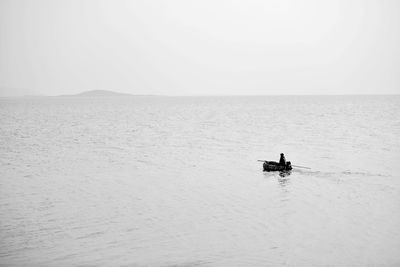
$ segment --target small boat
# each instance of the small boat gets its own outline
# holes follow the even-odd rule
[[[278,162],[270,161],[264,161],[263,166],[263,170],[267,172],[274,171],[288,171],[292,170],[292,166],[290,161],[288,161],[287,160],[286,165],[279,165],[279,163]]]

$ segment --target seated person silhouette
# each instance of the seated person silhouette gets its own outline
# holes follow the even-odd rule
[[[286,165],[286,161],[285,157],[283,153],[281,153],[280,156],[279,165],[284,166]]]

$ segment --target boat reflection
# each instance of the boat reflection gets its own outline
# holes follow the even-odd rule
[[[277,178],[278,182],[280,186],[284,187],[290,184],[290,178],[289,176],[291,175],[292,171],[281,171],[277,172],[264,172],[264,176],[269,178],[273,177]]]
[[[288,171],[270,172],[264,172],[264,176],[269,177],[276,177],[278,181],[281,186],[286,186],[290,183],[290,179],[289,176],[291,175],[292,171],[290,170]]]
[[[290,175],[291,174],[291,170],[287,171],[280,171],[279,174],[280,177],[286,177]]]
[[[289,185],[290,183],[290,179],[289,179],[285,177],[283,178],[279,178],[278,180],[279,184],[281,187],[285,187]]]

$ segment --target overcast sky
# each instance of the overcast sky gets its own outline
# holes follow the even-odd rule
[[[336,0],[327,1],[317,0],[278,0],[274,1],[260,0],[227,1],[215,0],[169,0],[117,1],[95,0],[91,1],[77,0],[0,0],[0,95],[42,94],[47,95],[69,94],[98,89],[138,94],[190,95],[331,94],[400,94],[400,1]]]

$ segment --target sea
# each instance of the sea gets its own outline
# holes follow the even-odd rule
[[[117,97],[29,97],[0,99],[0,266],[303,266],[400,266],[400,96],[371,95],[367,96],[234,96],[170,97],[147,96]],[[263,172],[262,160],[278,161],[280,153],[297,166],[289,173]]]

